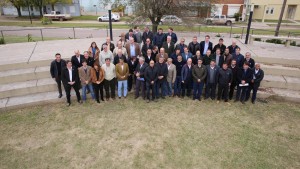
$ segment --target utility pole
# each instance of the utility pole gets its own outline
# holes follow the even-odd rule
[[[283,3],[281,11],[278,22],[275,33],[275,36],[278,36],[279,34],[280,27],[282,22],[282,20],[284,13],[287,1],[288,0],[283,0]]]
[[[248,21],[247,31],[245,40],[245,44],[248,44],[248,42],[251,26],[252,20],[254,8],[254,4],[251,4],[250,13]]]

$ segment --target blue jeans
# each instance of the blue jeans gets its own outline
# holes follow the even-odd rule
[[[193,98],[196,99],[200,99],[201,95],[202,95],[202,91],[204,84],[203,82],[197,83],[199,82],[194,82],[193,85]]]
[[[127,85],[127,83],[128,85],[127,80],[122,80],[124,81],[118,81],[118,97],[121,97],[122,95],[122,85],[123,87],[124,92],[123,93],[125,98],[127,95],[127,89],[128,91]]]
[[[167,90],[166,94],[170,96],[172,96],[172,82],[167,82]]]
[[[82,85],[82,97],[83,101],[86,101],[86,92],[87,88],[89,88],[93,101],[95,98],[95,94],[94,93],[93,86],[90,82],[90,84],[84,85]]]
[[[181,81],[181,76],[176,76],[176,79],[174,85],[174,95],[180,96],[181,92],[181,85],[182,79]]]
[[[156,84],[155,87],[156,91],[155,89],[156,96],[158,99],[160,94],[161,97],[166,96],[167,86],[167,82],[166,80],[160,81],[162,80],[158,80],[155,84]],[[159,92],[159,88],[161,88],[161,92]]]

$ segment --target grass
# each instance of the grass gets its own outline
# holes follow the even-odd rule
[[[5,44],[15,43],[28,42],[28,37],[26,36],[5,36]],[[37,37],[33,36],[31,38],[33,42],[38,41],[42,41],[42,40],[46,41],[53,40],[61,40],[65,38],[59,38],[45,37],[42,39],[41,37]]]
[[[39,168],[156,168],[262,168],[266,169],[281,168],[299,168],[300,150],[300,105],[272,101],[267,104],[258,102],[255,106],[249,104],[243,105],[239,103],[229,105],[210,101],[196,102],[189,99],[171,99],[161,100],[157,103],[146,103],[141,100],[135,100],[130,95],[127,100],[119,100],[100,104],[92,103],[84,104],[80,106],[73,101],[73,105],[68,108],[61,104],[39,106],[7,111],[0,114],[0,168]]]
[[[84,15],[80,16],[72,17],[72,20],[90,20],[94,21],[98,19],[97,18],[100,16],[90,15]]]
[[[278,23],[278,20],[271,20],[265,19],[265,22],[274,23]],[[282,23],[294,23],[292,21],[286,20],[282,20]],[[262,19],[255,19],[255,21],[260,22],[262,22]]]

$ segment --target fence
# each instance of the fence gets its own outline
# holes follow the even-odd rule
[[[50,40],[69,39],[96,38],[94,37],[105,37],[109,36],[109,29],[107,25],[99,25],[99,28],[74,28],[76,27],[68,28],[23,28],[8,30],[0,30],[2,39],[7,43],[25,42]],[[238,38],[243,39],[245,38],[247,29],[246,26],[212,26],[204,25],[198,24],[200,25],[158,25],[165,30],[170,26],[172,26],[179,37],[192,37],[196,35],[200,36],[201,35],[209,34],[213,36],[219,37]],[[250,32],[251,34],[268,35],[274,35],[276,30],[264,29],[259,29],[251,28]],[[296,37],[300,37],[300,32],[296,33],[282,30],[280,32],[280,36]],[[127,30],[117,29],[113,29],[114,39],[117,39],[119,35],[123,32],[127,32]],[[128,29],[132,26],[128,25]]]

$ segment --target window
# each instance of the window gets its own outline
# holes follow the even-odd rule
[[[269,14],[269,8],[266,9],[266,14]]]
[[[271,8],[270,13],[270,14],[274,14],[274,8]]]
[[[221,19],[224,19],[226,17],[223,15],[221,15]]]
[[[272,14],[270,15],[274,14],[274,7],[267,7],[266,12],[266,14]]]

